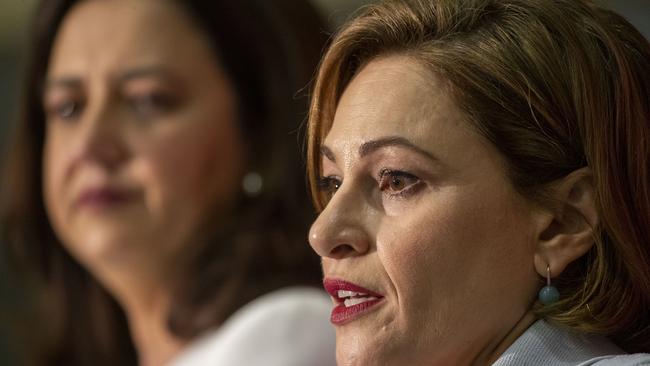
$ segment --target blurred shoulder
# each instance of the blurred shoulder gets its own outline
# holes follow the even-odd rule
[[[333,304],[325,292],[317,289],[302,287],[293,287],[275,291],[260,297],[243,307],[230,317],[220,328],[206,334],[190,344],[187,348],[172,364],[173,366],[216,365],[234,364],[241,365],[297,366],[305,364],[323,366],[335,365],[335,343],[334,330],[329,321],[329,315]]]
[[[327,294],[323,291],[315,288],[305,287],[289,287],[272,292],[259,297],[241,309],[243,313],[247,312],[264,314],[270,312],[277,313],[278,312],[291,317],[308,315],[316,313],[319,315],[324,311],[328,314],[332,307],[332,302]]]

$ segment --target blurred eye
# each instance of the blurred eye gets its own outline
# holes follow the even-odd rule
[[[319,191],[323,193],[326,197],[328,201],[340,187],[342,182],[341,182],[340,178],[333,176],[326,176],[328,177],[323,177],[318,180],[318,187]]]
[[[148,94],[136,95],[126,98],[130,107],[135,113],[141,117],[146,118],[154,117],[167,112],[171,110],[174,105],[174,100],[168,95],[161,93],[146,93]]]
[[[80,112],[82,107],[81,102],[71,99],[63,101],[54,103],[46,108],[46,115],[48,119],[53,120],[61,120],[68,121],[73,120],[78,116]]]
[[[414,192],[419,187],[422,182],[420,179],[412,174],[401,171],[387,169],[383,169],[379,175],[379,187],[381,191],[392,196],[404,196]]]

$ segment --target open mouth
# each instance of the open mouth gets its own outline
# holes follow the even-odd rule
[[[342,301],[345,307],[349,307],[364,303],[365,302],[374,301],[379,299],[379,297],[371,296],[367,293],[351,291],[343,290],[339,290],[337,293],[338,299],[336,299],[340,302]]]
[[[342,325],[351,321],[377,308],[376,305],[382,302],[384,296],[355,284],[345,281],[337,279],[325,279],[323,283],[326,290],[337,303],[332,311],[331,318],[331,322],[335,325]]]

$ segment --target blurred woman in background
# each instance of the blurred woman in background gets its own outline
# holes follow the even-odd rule
[[[308,82],[324,41],[318,18],[306,2],[274,1],[47,0],[41,2],[35,19],[22,120],[16,131],[5,169],[2,223],[11,258],[42,279],[44,347],[35,349],[36,363],[51,365],[205,364],[328,365],[333,364],[333,332],[325,321],[329,300],[316,289],[306,287],[280,288],[319,283],[318,266],[304,242],[310,214],[304,199],[296,132],[305,110],[305,101],[294,98]]]

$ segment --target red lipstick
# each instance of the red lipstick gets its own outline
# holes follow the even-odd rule
[[[332,311],[330,320],[333,325],[342,325],[356,319],[365,314],[377,309],[376,305],[382,302],[384,296],[358,285],[338,279],[325,279],[323,283],[325,290],[338,302]]]

